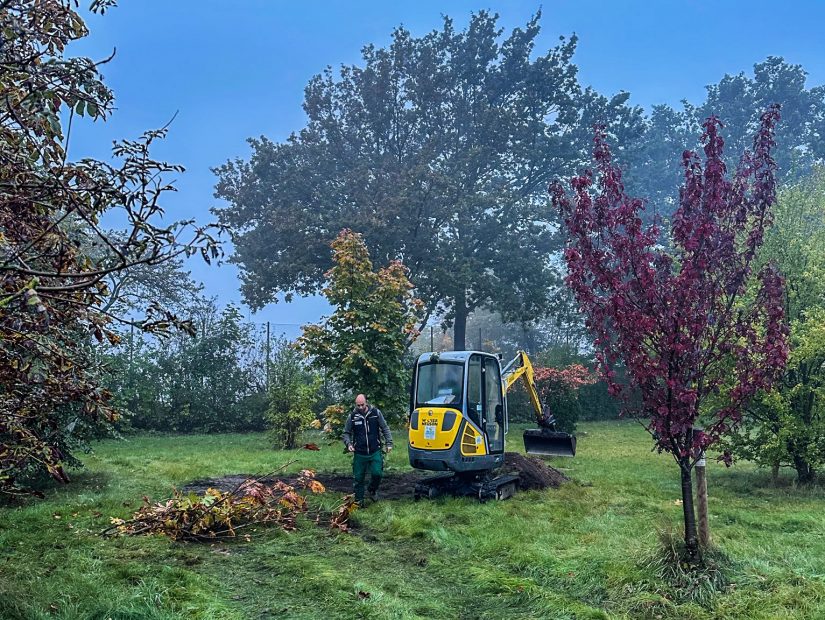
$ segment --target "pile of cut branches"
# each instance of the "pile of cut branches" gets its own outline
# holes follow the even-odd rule
[[[152,504],[148,497],[143,497],[144,504],[129,520],[111,518],[112,525],[104,531],[104,535],[118,534],[123,535],[156,534],[166,535],[174,540],[203,542],[236,537],[243,534],[247,539],[252,526],[277,526],[285,530],[295,530],[297,514],[307,512],[307,501],[301,491],[307,490],[313,493],[325,492],[324,486],[315,479],[315,471],[303,469],[292,486],[280,480],[269,483],[261,482],[269,475],[243,481],[232,490],[224,492],[210,487],[203,495],[174,491],[173,497],[164,502]]]
[[[330,517],[329,527],[333,530],[337,530],[341,532],[347,532],[351,531],[350,520],[351,515],[356,509],[357,505],[354,500],[354,495],[351,494],[344,497],[342,502],[332,513]]]

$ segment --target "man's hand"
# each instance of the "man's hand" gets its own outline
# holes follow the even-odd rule
[[[388,454],[392,451],[393,447],[391,446],[387,446],[386,451],[387,455]]]
[[[347,448],[349,452],[354,452],[354,445],[352,444],[350,444]]]

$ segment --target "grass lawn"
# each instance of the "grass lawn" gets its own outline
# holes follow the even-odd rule
[[[552,462],[575,481],[557,489],[521,493],[507,501],[482,504],[466,498],[415,502],[410,499],[379,502],[355,513],[355,534],[334,534],[305,520],[297,532],[267,531],[248,542],[209,544],[176,543],[160,537],[101,538],[110,517],[128,518],[146,495],[158,500],[166,498],[172,487],[197,479],[240,473],[266,473],[295,458],[290,470],[348,471],[350,461],[337,444],[318,451],[273,452],[263,435],[149,436],[99,443],[68,486],[48,490],[46,499],[0,509],[0,618],[156,619],[177,618],[615,618],[825,618],[825,492],[820,489],[797,490],[789,484],[771,487],[768,474],[742,462],[731,469],[708,463],[711,535],[730,559],[729,584],[705,606],[672,601],[672,592],[645,562],[657,545],[657,530],[671,528],[679,535],[681,512],[678,470],[670,457],[650,452],[650,438],[635,423],[582,423],[577,458]],[[388,474],[408,470],[402,432],[400,448],[389,457]],[[329,508],[337,503],[338,494],[314,498]],[[512,430],[510,450],[520,442],[520,431]]]

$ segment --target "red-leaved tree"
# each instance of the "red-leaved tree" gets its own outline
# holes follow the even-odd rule
[[[671,453],[680,468],[687,554],[690,561],[700,561],[692,492],[692,470],[699,455],[738,423],[743,405],[760,389],[768,389],[787,361],[787,331],[783,321],[783,280],[770,265],[758,273],[758,285],[749,287],[755,255],[771,222],[771,208],[775,200],[775,165],[771,155],[779,109],[776,105],[763,114],[752,151],[746,151],[732,179],[727,178],[719,120],[712,116],[703,124],[704,166],[695,152],[683,154],[685,177],[667,245],[661,245],[657,226],[643,227],[640,215],[642,201],[625,195],[620,170],[614,165],[603,132],[597,130],[594,153],[597,175],[588,172],[572,179],[573,194],[570,198],[558,182],[549,187],[553,203],[562,213],[568,237],[566,250],[567,278],[594,337],[599,368],[613,395],[621,395],[625,388],[614,380],[616,366],[623,363],[630,387],[639,390],[643,409],[629,412],[643,419],[659,451]],[[726,405],[709,412],[702,409],[712,395],[732,383]],[[701,411],[703,430],[694,430]]]
[[[575,394],[582,386],[595,384],[596,379],[586,367],[581,364],[575,363],[560,369],[551,367],[535,367],[534,376],[540,396],[548,397],[553,390],[564,390]]]

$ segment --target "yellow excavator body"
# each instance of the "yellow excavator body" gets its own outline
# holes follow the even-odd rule
[[[464,475],[484,475],[504,465],[505,437],[509,429],[507,393],[520,377],[525,384],[540,428],[525,431],[524,440],[527,453],[548,456],[575,456],[576,438],[572,435],[556,431],[552,417],[541,403],[534,381],[533,368],[527,355],[521,352],[502,369],[500,356],[478,351],[423,353],[417,360],[412,384],[409,435],[409,464],[418,469],[449,472]]]

